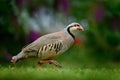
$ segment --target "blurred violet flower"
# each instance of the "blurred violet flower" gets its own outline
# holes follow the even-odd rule
[[[33,41],[40,37],[40,33],[39,33],[35,31],[31,30],[29,35],[30,41]]]
[[[23,1],[25,0],[16,0],[16,4],[18,5],[19,9],[22,9],[23,5]]]
[[[66,14],[66,16],[69,12],[69,0],[55,0],[55,1],[54,5],[55,3],[54,7],[56,12],[62,12]]]
[[[16,0],[16,3],[19,9],[22,10],[25,4],[26,5],[31,5],[31,0]]]
[[[100,22],[104,19],[105,14],[104,13],[104,9],[102,5],[97,5],[99,6],[94,6],[96,7],[94,12],[94,16],[97,21]]]
[[[11,61],[12,57],[12,55],[8,53],[6,53],[5,56],[7,60],[7,61]]]
[[[4,58],[8,61],[10,61],[12,59],[12,55],[9,53],[8,52],[6,48],[3,48],[2,50]]]

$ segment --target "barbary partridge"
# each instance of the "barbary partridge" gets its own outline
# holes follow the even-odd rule
[[[15,56],[12,57],[11,62],[15,63],[22,59],[30,57],[37,57],[41,60],[39,62],[38,60],[38,65],[40,66],[44,63],[48,63],[53,64],[58,67],[61,67],[59,63],[57,61],[53,60],[53,58],[61,54],[67,50],[72,46],[74,42],[75,36],[74,36],[76,31],[80,30],[84,30],[82,26],[78,23],[74,22],[74,23],[69,24],[67,27],[60,31],[48,34],[45,35],[39,38],[24,48],[22,49],[20,53]]]

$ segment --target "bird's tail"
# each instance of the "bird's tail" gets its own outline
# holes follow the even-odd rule
[[[13,56],[11,60],[12,63],[17,63],[18,61],[17,56]]]
[[[23,51],[22,51],[17,55],[12,57],[11,61],[12,63],[16,63],[21,59],[25,57],[25,55]]]

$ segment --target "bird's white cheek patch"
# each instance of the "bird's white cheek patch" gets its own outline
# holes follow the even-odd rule
[[[77,31],[77,27],[72,27],[70,30],[70,32],[75,33]]]

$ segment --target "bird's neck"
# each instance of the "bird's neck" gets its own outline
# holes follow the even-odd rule
[[[72,38],[75,39],[75,38],[74,34],[70,31],[70,26],[69,28],[68,26],[67,31]]]

